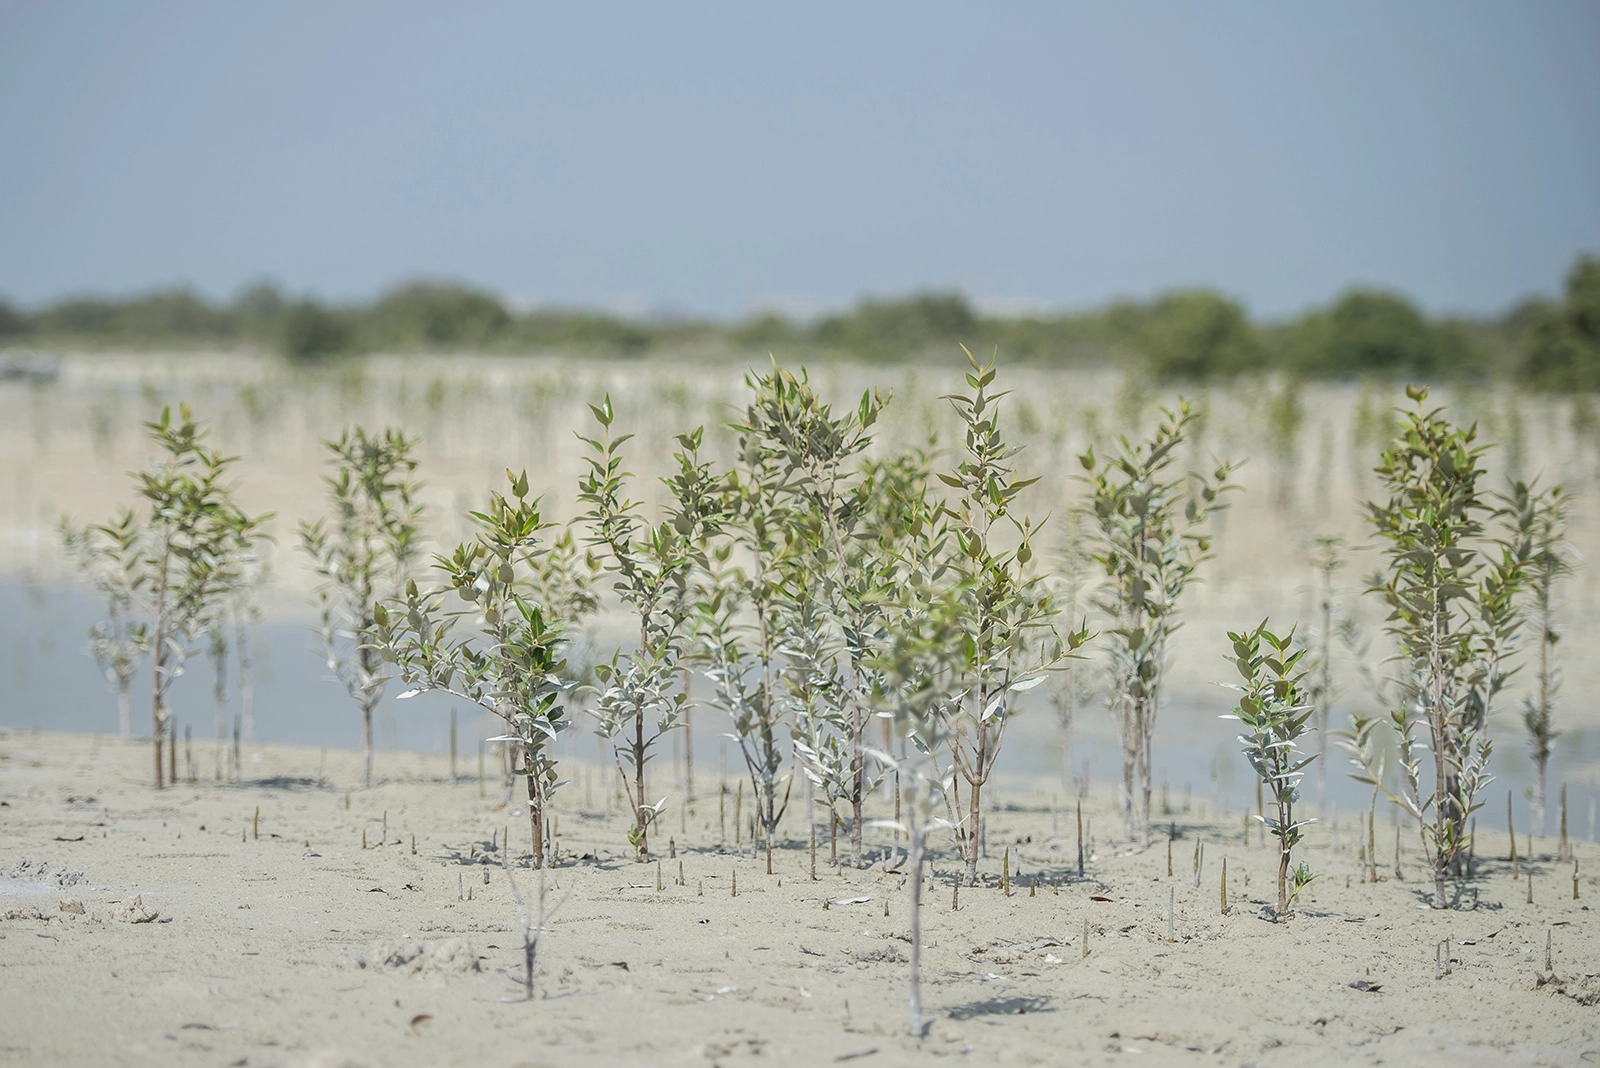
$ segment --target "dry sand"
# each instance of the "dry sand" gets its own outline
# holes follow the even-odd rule
[[[1414,835],[1404,835],[1403,882],[1392,878],[1393,834],[1385,814],[1378,824],[1385,881],[1365,885],[1345,817],[1337,854],[1324,824],[1305,855],[1322,875],[1287,926],[1256,918],[1272,891],[1272,851],[1240,844],[1241,813],[1216,821],[1179,813],[1169,878],[1166,843],[1140,854],[1114,842],[1111,800],[1095,797],[1087,809],[1097,838],[1085,880],[1076,878],[1075,821],[1063,810],[1054,839],[1050,796],[1007,782],[989,822],[985,887],[964,890],[951,911],[951,854],[942,849],[924,911],[927,1038],[906,1037],[907,890],[894,872],[820,869],[811,881],[802,820],[792,812],[772,867],[719,842],[716,782],[686,818],[674,796],[658,835],[665,884],[625,856],[622,820],[584,811],[585,780],[598,810],[601,780],[579,766],[557,804],[562,865],[550,873],[550,901],[563,900],[540,947],[536,1000],[520,1000],[521,949],[514,901],[494,841],[509,827],[514,857],[527,850],[526,819],[479,796],[474,767],[453,787],[443,758],[380,753],[381,786],[357,790],[357,755],[316,750],[266,746],[247,753],[245,783],[189,783],[157,794],[146,785],[148,747],[79,735],[14,733],[0,738],[0,943],[0,1062],[10,1065],[217,1065],[906,1064],[940,1058],[973,1063],[1251,1065],[1389,1064],[1578,1065],[1600,1056],[1600,940],[1591,910],[1600,882],[1586,873],[1574,902],[1571,866],[1554,862],[1552,842],[1537,839],[1532,892],[1511,877],[1504,834],[1481,834],[1477,875],[1463,895],[1476,909],[1430,911]],[[1006,850],[1022,874],[1010,898],[994,886]],[[1220,916],[1218,874],[1225,855],[1235,908]],[[1436,978],[1436,945],[1451,939],[1453,973]],[[1596,847],[1576,844],[1582,871],[1600,872]],[[1541,981],[1547,932],[1552,934],[1554,981]],[[1195,840],[1207,844],[1199,888],[1192,878]],[[520,889],[531,897],[538,876],[517,866]],[[1167,942],[1169,894],[1176,893],[1175,942]]]

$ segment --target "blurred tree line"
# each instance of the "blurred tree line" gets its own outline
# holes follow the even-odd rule
[[[1241,304],[1209,289],[1177,291],[1146,302],[1118,302],[1099,310],[1052,315],[984,315],[958,294],[925,293],[899,300],[865,299],[847,312],[805,322],[768,312],[729,326],[708,320],[636,320],[594,311],[539,309],[517,312],[489,293],[449,283],[409,282],[364,305],[336,305],[290,297],[268,284],[252,285],[230,303],[210,302],[183,288],[122,299],[69,298],[30,312],[0,300],[0,345],[146,348],[270,348],[296,360],[315,361],[359,353],[419,351],[647,353],[654,350],[770,351],[795,358],[839,354],[873,361],[947,355],[954,342],[994,348],[1013,360],[1070,365],[1140,362],[1157,378],[1201,378],[1274,370],[1309,376],[1387,374],[1508,379],[1545,389],[1600,389],[1600,259],[1584,255],[1572,266],[1560,299],[1527,301],[1499,319],[1429,318],[1401,295],[1377,290],[1351,289],[1329,305],[1280,323],[1254,323]]]

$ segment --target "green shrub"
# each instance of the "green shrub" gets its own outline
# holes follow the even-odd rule
[[[369,345],[378,348],[443,348],[480,347],[492,344],[503,337],[511,325],[511,318],[497,298],[483,292],[452,284],[425,282],[414,282],[389,291],[364,315],[363,332]]]
[[[1543,389],[1590,390],[1600,389],[1600,258],[1585,256],[1580,258],[1568,274],[1564,300],[1560,305],[1537,304],[1529,310],[1530,326],[1521,373],[1526,384]]]
[[[1369,290],[1353,290],[1342,296],[1330,310],[1309,314],[1288,328],[1283,362],[1295,369],[1314,374],[1374,372],[1388,374],[1433,370],[1440,365],[1441,340],[1436,330],[1413,304],[1396,294]]]
[[[953,341],[972,340],[978,328],[978,319],[964,298],[957,294],[924,293],[901,301],[865,300],[847,314],[822,319],[813,330],[814,339],[823,346],[868,358],[902,358],[934,345],[947,345]]]
[[[8,301],[0,298],[0,338],[14,337],[22,335],[27,329],[27,321],[23,313]]]
[[[1209,290],[1173,292],[1160,298],[1145,312],[1137,341],[1152,373],[1160,377],[1194,378],[1214,374],[1230,374],[1257,368],[1265,362],[1265,352],[1241,304]]]
[[[297,360],[315,360],[338,354],[347,350],[352,339],[348,325],[338,314],[311,300],[301,300],[290,305],[285,311],[280,329],[279,346],[284,355]]]

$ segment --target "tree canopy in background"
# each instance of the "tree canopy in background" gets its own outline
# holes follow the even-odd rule
[[[1578,260],[1567,277],[1564,299],[1560,304],[1536,304],[1526,312],[1529,338],[1526,350],[1525,372],[1529,383],[1537,388],[1600,390],[1600,259],[1586,255]]]
[[[1101,309],[1059,314],[985,314],[958,293],[919,293],[903,299],[866,298],[847,311],[806,322],[768,311],[733,324],[691,319],[637,319],[584,309],[514,309],[492,293],[448,282],[412,281],[367,304],[336,305],[287,295],[267,283],[249,286],[230,302],[212,302],[184,288],[122,298],[72,297],[33,310],[0,301],[0,347],[249,349],[277,351],[294,360],[313,362],[372,352],[594,353],[627,355],[769,351],[791,358],[847,357],[878,361],[948,356],[955,343],[994,349],[1012,360],[1061,365],[1137,365],[1158,378],[1194,379],[1271,370],[1306,376],[1415,375],[1511,380],[1540,389],[1600,389],[1600,259],[1584,255],[1571,267],[1561,299],[1528,301],[1496,319],[1430,318],[1399,293],[1356,288],[1287,322],[1255,323],[1240,302],[1205,288],[1172,291],[1147,302],[1120,301]]]

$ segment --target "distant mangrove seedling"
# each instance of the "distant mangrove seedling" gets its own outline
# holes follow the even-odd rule
[[[1529,519],[1527,526],[1532,550],[1527,576],[1531,621],[1537,629],[1538,651],[1535,678],[1522,703],[1522,719],[1528,735],[1535,776],[1533,795],[1533,825],[1539,835],[1546,833],[1547,771],[1554,740],[1561,733],[1554,728],[1554,714],[1559,703],[1562,678],[1557,655],[1561,635],[1556,618],[1560,605],[1560,585],[1572,573],[1571,551],[1566,541],[1568,499],[1560,485],[1542,491],[1522,485],[1513,488],[1513,503],[1522,502]]]
[[[1109,619],[1110,703],[1119,723],[1123,753],[1121,805],[1125,834],[1148,848],[1151,840],[1152,744],[1166,670],[1165,655],[1169,636],[1180,626],[1177,614],[1181,595],[1211,552],[1211,541],[1201,530],[1209,515],[1225,506],[1221,494],[1237,487],[1229,481],[1235,465],[1220,460],[1210,473],[1169,474],[1177,449],[1197,415],[1190,402],[1180,398],[1176,409],[1162,408],[1163,418],[1151,438],[1135,443],[1119,436],[1112,454],[1098,461],[1092,447],[1079,458],[1091,484],[1087,508],[1096,549],[1094,555],[1109,580],[1097,605]]]
[[[161,788],[176,768],[163,770],[163,746],[170,741],[171,720],[167,700],[171,686],[222,609],[225,596],[244,580],[268,515],[250,516],[239,507],[225,478],[235,460],[203,444],[206,432],[183,404],[175,422],[168,406],[157,420],[145,424],[161,453],[148,469],[134,475],[145,509],[126,509],[108,523],[75,531],[64,523],[67,544],[90,569],[96,583],[107,595],[111,617],[98,630],[112,674],[131,670],[130,653],[151,658],[155,788]]]
[[[132,737],[132,683],[144,655],[134,633],[134,588],[140,553],[141,532],[130,510],[104,526],[77,528],[64,518],[58,528],[64,548],[82,576],[104,600],[104,617],[91,626],[87,649],[117,700],[119,734],[124,740]]]
[[[332,515],[300,525],[300,544],[321,580],[317,588],[321,636],[328,666],[359,709],[362,722],[363,786],[372,785],[372,716],[389,680],[375,641],[377,604],[400,594],[411,577],[420,554],[421,505],[414,501],[417,461],[412,454],[419,440],[390,427],[378,435],[357,427],[326,444],[335,473],[324,478]]]

